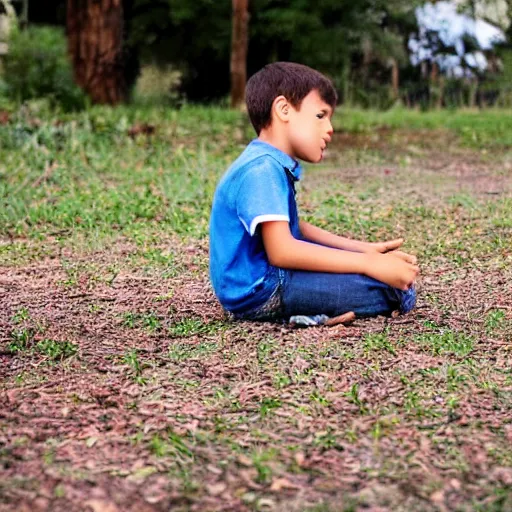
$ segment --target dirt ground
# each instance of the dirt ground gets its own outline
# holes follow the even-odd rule
[[[512,241],[508,237],[487,259],[470,259],[457,265],[432,257],[423,269],[418,285],[418,307],[410,316],[358,320],[351,326],[294,329],[285,324],[233,323],[216,303],[207,278],[207,241],[186,245],[170,237],[160,245],[178,247],[180,271],[174,274],[143,270],[127,263],[136,248],[122,238],[109,249],[84,255],[64,251],[24,266],[0,268],[0,511],[33,512],[79,512],[241,511],[260,510],[285,511],[389,511],[512,510]],[[416,161],[430,180],[443,173],[447,187],[429,189],[413,180],[408,189],[434,203],[443,195],[462,190],[476,198],[511,197],[511,171],[497,173],[491,164],[454,153],[440,158]],[[353,164],[335,170],[339,180],[352,183],[401,170],[390,165]],[[327,183],[334,171],[318,171]],[[107,270],[115,264],[120,270],[113,276]]]

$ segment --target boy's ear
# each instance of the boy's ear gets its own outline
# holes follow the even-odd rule
[[[273,116],[277,117],[280,121],[285,122],[289,122],[289,113],[291,106],[285,96],[281,95],[274,99],[272,106],[272,112]]]

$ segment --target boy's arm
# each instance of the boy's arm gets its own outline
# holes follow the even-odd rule
[[[262,235],[266,253],[270,263],[275,266],[284,268],[322,272],[364,274],[401,290],[407,290],[413,283],[419,271],[418,267],[406,261],[400,255],[388,254],[381,254],[376,252],[362,253],[339,250],[295,239],[290,231],[288,221],[274,221],[261,223]]]
[[[373,243],[360,241],[351,239],[336,235],[302,220],[298,224],[305,239],[325,246],[351,251],[367,253],[368,252],[375,252],[384,253],[398,249],[403,244],[403,239],[399,239],[383,242]]]

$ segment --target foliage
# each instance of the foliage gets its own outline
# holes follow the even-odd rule
[[[347,84],[352,72],[352,67],[360,61],[364,45],[368,43],[372,46],[372,61],[387,70],[390,55],[405,63],[405,42],[410,24],[414,22],[414,9],[416,2],[372,0],[353,2],[349,0],[325,0],[321,2],[306,0],[254,0],[250,5],[248,68],[249,75],[271,61],[282,60],[298,61],[317,68],[331,76],[341,91],[348,95]],[[130,43],[140,49],[144,60],[157,58],[161,63],[174,63],[184,71],[182,89],[191,100],[209,100],[222,98],[229,92],[229,69],[231,26],[231,3],[202,0],[191,2],[184,0],[135,0],[133,11],[133,30]]]
[[[35,98],[48,97],[53,105],[57,105],[66,110],[75,110],[83,108],[86,103],[84,94],[73,82],[71,67],[66,51],[66,40],[63,30],[52,27],[41,27],[33,26],[26,30],[12,30],[10,35],[9,52],[5,58],[5,67],[3,79],[6,85],[6,95],[18,102],[21,102]]]
[[[49,339],[45,339],[39,342],[38,342],[36,346],[38,351],[45,355],[47,357],[52,360],[61,360],[64,358],[72,356],[76,354],[78,349],[76,345],[70,342],[66,341],[57,341]]]
[[[147,64],[141,68],[140,74],[137,80],[132,96],[134,103],[141,105],[144,104],[177,105],[179,101],[178,89],[181,81],[181,75],[179,71],[173,70],[171,66],[159,66],[155,64]]]
[[[208,0],[198,0],[194,2],[183,0],[134,0],[133,5],[132,31],[129,44],[139,50],[142,61],[155,61],[163,65],[171,63],[183,72],[182,83],[182,90],[186,92],[187,97],[193,100],[211,100],[220,98],[229,91],[229,53],[231,33],[231,3]]]
[[[497,52],[497,56],[501,62],[501,70],[491,75],[487,75],[480,88],[483,94],[495,98],[496,106],[510,108],[512,107],[512,46],[501,46]]]

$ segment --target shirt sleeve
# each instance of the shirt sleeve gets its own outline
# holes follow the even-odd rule
[[[288,181],[284,169],[269,162],[263,162],[250,168],[243,177],[236,201],[237,215],[247,231],[251,236],[255,233],[257,226],[261,223],[271,221],[290,221],[288,201]]]

